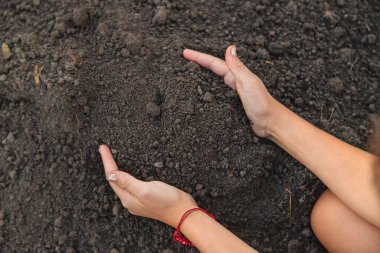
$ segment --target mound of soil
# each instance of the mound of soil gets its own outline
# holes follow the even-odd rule
[[[379,36],[380,8],[377,0],[297,1],[280,0],[226,1],[135,0],[127,1],[71,1],[9,0],[0,2],[2,58],[0,64],[0,252],[197,252],[173,242],[171,235],[173,229],[154,221],[132,216],[123,208],[105,180],[98,150],[99,144],[106,143],[111,146],[121,168],[144,180],[162,180],[192,194],[201,206],[215,214],[219,221],[248,243],[262,252],[325,252],[310,230],[309,217],[313,204],[324,189],[323,184],[305,168],[270,141],[254,137],[239,99],[218,77],[181,57],[182,50],[187,47],[222,57],[227,46],[235,43],[244,62],[263,79],[271,93],[283,103],[312,123],[350,143],[366,149],[367,137],[372,131],[371,118],[378,107],[380,72]]]

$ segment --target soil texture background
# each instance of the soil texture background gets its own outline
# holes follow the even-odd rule
[[[373,132],[372,120],[378,107],[380,72],[379,49],[380,3],[376,0],[315,0],[251,0],[197,0],[191,1],[169,0],[85,0],[81,1],[1,0],[0,5],[0,42],[2,46],[0,65],[0,252],[163,252],[198,252],[174,242],[171,236],[173,229],[154,221],[132,216],[123,208],[106,181],[97,148],[102,143],[110,144],[121,168],[144,180],[161,180],[191,193],[200,205],[214,214],[220,222],[252,246],[263,252],[325,252],[311,231],[309,218],[313,205],[324,188],[323,184],[303,166],[270,141],[255,137],[236,93],[228,88],[219,77],[193,63],[187,61],[180,55],[185,47],[223,57],[226,46],[236,43],[239,55],[249,68],[261,77],[273,96],[304,118],[328,132],[356,146],[367,149],[367,138]]]

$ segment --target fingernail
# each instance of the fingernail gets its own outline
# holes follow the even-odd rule
[[[116,174],[110,174],[107,178],[108,181],[115,182],[116,180]]]
[[[236,48],[234,45],[231,49],[231,54],[233,57],[237,56]]]

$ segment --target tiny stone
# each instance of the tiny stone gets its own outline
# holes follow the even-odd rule
[[[368,108],[369,108],[370,112],[376,112],[376,108],[375,104],[370,104]]]
[[[10,49],[8,45],[9,44],[3,43],[2,44],[2,57],[4,60],[8,60],[11,56],[12,54]]]
[[[160,112],[160,107],[156,105],[156,104],[152,102],[148,102],[148,104],[146,106],[146,113],[153,118],[156,118],[160,116],[161,110]]]
[[[202,189],[203,187],[203,185],[201,184],[197,184],[196,187],[196,191],[198,191]]]
[[[33,0],[33,5],[35,6],[39,6],[40,4],[40,0]]]
[[[62,227],[64,223],[64,218],[63,216],[59,216],[59,217],[55,219],[54,224],[56,227]]]
[[[64,22],[59,22],[54,25],[54,30],[59,32],[60,34],[64,34],[66,30],[66,26]]]
[[[222,151],[223,153],[224,154],[225,154],[229,152],[231,150],[229,149],[231,148],[227,147]]]
[[[288,251],[286,252],[291,253],[300,253],[304,252],[304,250],[303,246],[301,242],[297,240],[291,240],[290,242],[289,240],[288,247]]]
[[[152,20],[153,24],[157,24],[161,25],[165,24],[166,20],[167,20],[168,16],[167,10],[163,9],[159,9],[161,10],[158,10],[156,14],[154,16]]]
[[[75,249],[71,247],[67,247],[66,249],[66,253],[76,253]]]
[[[111,149],[112,154],[114,154],[114,155],[118,153],[118,150],[114,149]]]
[[[178,124],[181,123],[181,119],[176,119],[174,122],[174,124]]]
[[[166,249],[161,252],[162,253],[175,253],[173,251],[169,249]]]
[[[256,52],[256,54],[259,59],[266,60],[270,59],[270,56],[268,51],[264,48],[259,48]]]
[[[344,7],[346,3],[345,4],[345,0],[337,0],[337,5],[340,7]]]
[[[217,190],[216,189],[212,189],[210,193],[212,197],[218,197],[218,195],[219,195]]]
[[[304,228],[306,229],[303,229],[301,233],[305,236],[307,237],[311,237],[312,233],[310,229],[308,228]]]
[[[60,245],[64,245],[65,244],[67,240],[67,236],[65,235],[60,235],[58,239],[58,244]]]
[[[203,98],[203,101],[206,102],[212,102],[213,98],[213,96],[210,92],[206,92]]]
[[[128,49],[124,48],[121,50],[121,55],[125,58],[129,57],[130,55],[130,51]]]
[[[77,27],[83,27],[87,24],[89,17],[87,12],[86,9],[79,8],[81,9],[75,9],[73,15],[73,21]]]
[[[373,34],[369,34],[368,36],[367,34],[367,40],[368,44],[372,45],[376,43],[377,39],[377,36]]]
[[[247,174],[247,172],[243,170],[244,171],[240,171],[240,176],[243,177]]]
[[[302,106],[304,104],[304,100],[303,99],[299,97],[300,98],[296,98],[295,100],[295,104],[298,106]]]
[[[114,214],[117,218],[119,216],[120,212],[120,205],[117,204],[113,206],[112,210],[113,216]]]
[[[331,90],[335,92],[335,93],[339,93],[343,91],[344,90],[344,86],[342,80],[338,77],[333,77],[335,78],[330,78],[327,83]]]
[[[101,46],[98,50],[98,54],[101,56],[104,55],[105,51],[106,50],[102,47]]]
[[[130,51],[135,54],[139,53],[140,49],[142,46],[142,42],[139,37],[131,33],[128,33],[125,40],[125,44]]]
[[[107,24],[105,23],[99,23],[97,27],[97,31],[98,31],[100,35],[105,36],[108,34],[109,29]]]
[[[159,142],[158,141],[154,141],[152,145],[152,147],[156,148],[157,147],[159,146]]]
[[[69,71],[71,71],[75,69],[75,63],[71,61],[67,61],[69,62],[65,62],[65,69]]]
[[[162,161],[154,163],[154,166],[157,168],[162,168],[164,165]]]
[[[6,80],[7,78],[8,77],[4,74],[3,74],[1,75],[0,76],[0,81],[2,81],[2,82]]]

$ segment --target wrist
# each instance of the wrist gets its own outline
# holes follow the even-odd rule
[[[275,139],[277,137],[276,136],[283,126],[288,121],[287,119],[293,115],[293,112],[276,100],[275,101],[276,105],[274,106],[275,110],[268,122],[266,128],[266,134],[267,132],[269,138],[271,139]]]
[[[184,201],[171,208],[171,210],[167,212],[167,213],[166,217],[161,220],[162,221],[170,226],[176,229],[183,215],[189,210],[195,208],[199,207],[193,199],[189,199],[191,200]]]

